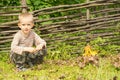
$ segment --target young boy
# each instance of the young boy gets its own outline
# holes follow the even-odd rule
[[[21,30],[18,31],[15,35],[11,44],[11,51],[10,58],[12,62],[16,65],[17,69],[21,70],[25,70],[26,68],[26,66],[32,66],[38,62],[38,63],[42,61],[44,56],[46,53],[46,44],[45,40],[41,39],[32,29],[34,25],[33,17],[32,14],[28,13],[23,13],[19,15],[19,21],[18,26]],[[37,46],[35,47],[32,46]]]

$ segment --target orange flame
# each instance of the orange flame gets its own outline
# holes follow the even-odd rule
[[[83,56],[89,56],[87,57],[91,56],[95,56],[97,53],[97,51],[93,51],[92,52],[91,47],[88,43],[87,47],[86,45],[84,49],[85,50],[85,54],[84,52]]]

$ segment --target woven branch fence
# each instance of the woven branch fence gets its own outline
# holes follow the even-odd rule
[[[99,37],[103,38],[101,39],[106,39],[106,41],[100,44],[102,46],[111,44],[116,45],[120,45],[120,1],[114,0],[100,0],[96,1],[90,1],[85,3],[79,4],[67,5],[63,5],[46,8],[41,9],[31,12],[34,16],[35,23],[36,27],[34,29],[40,33],[40,36],[46,40],[48,44],[48,49],[53,49],[57,48],[57,45],[54,44],[59,43],[64,43],[75,46],[76,44],[81,43],[83,42],[88,43],[93,40]],[[10,48],[10,44],[12,40],[14,35],[19,29],[17,26],[17,21],[18,23],[17,17],[23,8],[28,8],[25,6],[11,6],[7,7],[1,7],[0,12],[0,21],[1,19],[0,27],[0,52],[9,52]],[[59,14],[61,16],[56,16],[55,14]],[[78,51],[77,50],[79,51],[79,48],[74,50]]]

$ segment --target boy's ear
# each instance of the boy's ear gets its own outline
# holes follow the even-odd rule
[[[18,23],[18,27],[20,28],[20,23]]]
[[[34,22],[33,21],[32,26],[34,26]]]
[[[34,28],[34,23],[32,23],[32,28]]]

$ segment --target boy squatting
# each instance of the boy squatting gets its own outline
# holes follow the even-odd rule
[[[32,14],[28,13],[23,13],[21,14],[20,14],[18,18],[19,18],[18,26],[20,29],[15,35],[11,44],[11,50],[10,57],[11,61],[15,64],[18,70],[24,70],[26,69],[26,65],[30,67],[37,63],[38,63],[42,62],[43,58],[46,53],[46,44],[45,40],[44,40],[37,35],[32,29],[34,25],[33,16]],[[35,47],[32,46],[37,46]]]

